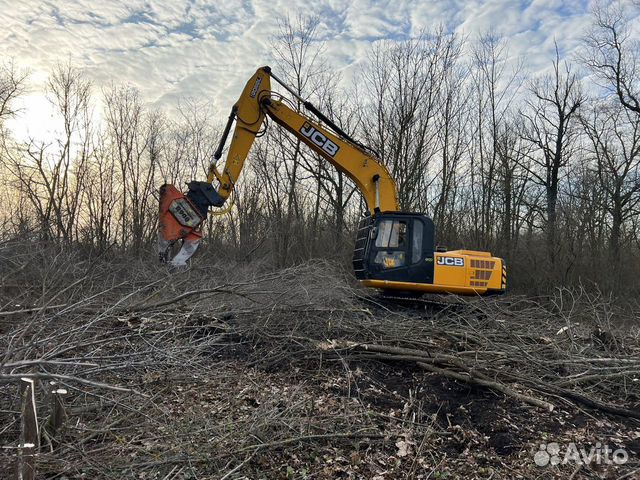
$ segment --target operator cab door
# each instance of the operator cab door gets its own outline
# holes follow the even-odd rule
[[[432,220],[424,215],[414,214],[379,214],[374,219],[370,233],[370,239],[368,243],[367,262],[368,278],[373,279],[417,283],[433,283],[434,226]]]

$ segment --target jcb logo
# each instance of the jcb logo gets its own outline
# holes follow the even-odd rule
[[[255,98],[258,92],[259,87],[262,81],[262,77],[258,77],[255,82],[253,87],[250,93],[250,97],[253,98]]]
[[[300,130],[300,132],[304,135],[309,138],[312,142],[323,150],[332,157],[336,155],[339,150],[338,146],[306,121]]]
[[[464,258],[457,257],[453,257],[439,256],[437,259],[437,265],[452,266],[460,267],[464,266]]]

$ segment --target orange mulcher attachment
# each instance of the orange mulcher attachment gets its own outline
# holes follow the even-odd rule
[[[166,184],[160,188],[159,217],[158,244],[159,257],[162,263],[169,263],[175,266],[183,266],[196,251],[202,238],[201,227],[207,216],[209,206],[222,206],[224,201],[208,182],[194,182],[188,183],[189,189],[188,194],[183,194],[174,185]]]

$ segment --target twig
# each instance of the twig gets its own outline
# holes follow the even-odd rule
[[[256,450],[250,455],[241,463],[239,464],[219,479],[221,480],[225,480],[231,477],[231,475],[232,475],[237,472],[255,456],[258,450]]]
[[[235,453],[241,453],[253,450],[259,450],[267,448],[278,447],[294,443],[321,439],[326,440],[326,439],[349,438],[369,438],[376,439],[385,437],[385,435],[372,433],[364,434],[366,433],[333,433],[331,434],[322,434],[302,436],[271,442],[261,444],[251,445],[235,451]]]
[[[57,305],[52,305],[40,307],[36,307],[24,309],[9,311],[0,311],[0,316],[8,316],[21,314],[41,312],[43,311],[52,310],[57,308],[61,308],[67,306],[67,304],[59,304]]]

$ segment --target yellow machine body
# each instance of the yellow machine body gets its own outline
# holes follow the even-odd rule
[[[373,279],[359,280],[363,286],[385,290],[397,290],[438,294],[449,293],[461,295],[482,295],[490,293],[504,293],[507,287],[506,266],[503,259],[497,257],[493,257],[487,252],[464,250],[456,250],[447,252],[435,252],[433,258],[433,283],[426,283]]]

